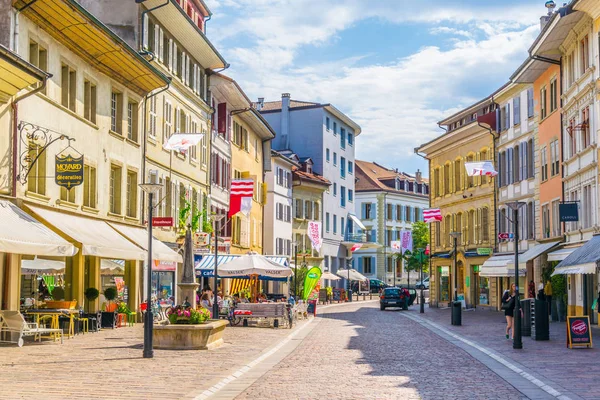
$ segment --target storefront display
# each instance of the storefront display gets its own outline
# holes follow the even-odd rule
[[[152,272],[152,296],[157,298],[161,303],[167,303],[171,301],[174,295],[175,272],[167,271],[160,271],[156,272]]]
[[[489,278],[483,277],[479,277],[479,305],[489,305],[490,287],[489,289],[490,280]]]
[[[449,296],[450,291],[449,272],[449,266],[441,266],[440,269],[440,294],[439,301],[442,302],[449,301],[450,297]]]

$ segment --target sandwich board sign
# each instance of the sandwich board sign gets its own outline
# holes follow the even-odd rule
[[[592,347],[592,339],[590,325],[589,316],[567,316],[567,348],[580,347]]]

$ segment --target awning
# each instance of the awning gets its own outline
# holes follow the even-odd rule
[[[577,248],[561,248],[563,249],[556,250],[548,254],[548,261],[561,261],[563,260],[573,252]]]
[[[41,259],[37,258],[30,260],[23,259],[21,262],[21,272],[23,275],[42,274],[49,274],[55,272],[64,272],[66,262],[62,261]]]
[[[47,76],[46,72],[39,69],[33,65],[25,61],[5,47],[0,44],[0,103],[7,103],[10,98],[15,95],[21,90],[45,80]]]
[[[108,224],[121,234],[143,249],[147,251],[148,243],[148,233],[147,229],[119,224],[118,223],[108,222]],[[176,262],[178,263],[182,263],[183,259],[181,255],[170,248],[161,241],[153,237],[152,248],[153,257],[155,260]]]
[[[340,277],[351,280],[352,281],[363,281],[367,280],[367,278],[354,269],[340,269],[342,270],[338,270],[336,274]]]
[[[28,255],[59,256],[63,257],[72,256],[76,254],[78,250],[77,248],[15,205],[5,200],[0,200],[0,252]]]
[[[534,259],[548,251],[556,246],[561,242],[551,242],[537,245],[531,248],[525,252],[519,255],[519,264],[520,268],[526,268],[526,263]],[[510,263],[509,264],[509,269],[510,267],[514,268],[514,254]]]
[[[515,272],[514,267],[514,263],[510,262],[514,260],[514,255],[502,255],[498,256],[494,256],[487,259],[482,266],[479,275],[481,277],[510,277],[514,276]],[[519,268],[519,276],[523,276],[527,273],[525,268]]]
[[[143,260],[146,258],[144,250],[133,244],[127,239],[122,236],[107,224],[103,221],[45,209],[28,205],[28,207],[37,215],[75,241],[81,243],[82,247],[82,253],[85,255],[96,256],[104,258],[128,260]]]
[[[592,274],[596,272],[596,267],[597,263],[600,259],[600,235],[595,235],[586,243],[582,246],[576,249],[562,261],[557,266],[553,274],[553,275],[570,274]]]
[[[331,273],[332,272],[324,272],[321,277],[321,279],[330,280],[338,280],[342,279],[340,277],[336,275]]]
[[[348,218],[352,220],[361,230],[366,231],[367,229],[357,216],[353,214],[348,214]]]
[[[196,275],[200,276],[201,275],[206,277],[209,276],[213,276],[214,266],[214,255],[195,255],[194,260]],[[233,255],[226,254],[222,255],[219,255],[217,259],[217,267],[223,264],[231,261],[237,258],[242,256],[240,255]],[[288,262],[287,257],[273,256],[266,255],[266,258],[280,265],[288,267]]]

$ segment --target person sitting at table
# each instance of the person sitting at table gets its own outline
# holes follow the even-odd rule
[[[200,301],[200,305],[205,308],[210,309],[211,305],[210,304],[209,298],[207,293],[204,293],[201,297]]]

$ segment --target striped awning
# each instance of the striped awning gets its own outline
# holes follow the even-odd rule
[[[215,255],[194,255],[195,270],[197,276],[213,276]],[[218,255],[217,262],[217,267],[231,261],[241,256],[242,255],[233,255],[225,254],[223,255]],[[271,256],[267,255],[266,258],[276,263],[287,267],[289,266],[287,257],[275,256]]]

